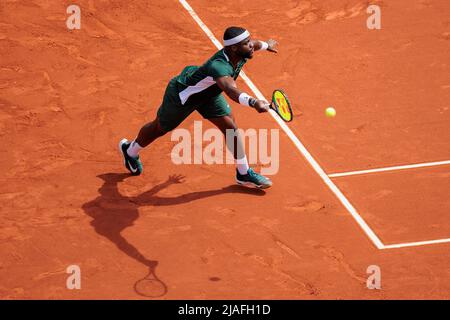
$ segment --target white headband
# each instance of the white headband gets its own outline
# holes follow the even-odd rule
[[[224,46],[230,46],[238,43],[250,36],[250,34],[246,29],[246,31],[239,35],[231,39],[225,40],[224,41]]]

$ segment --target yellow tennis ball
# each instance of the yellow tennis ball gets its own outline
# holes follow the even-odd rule
[[[336,114],[336,110],[332,107],[328,107],[325,112],[326,116],[331,118],[335,116]]]

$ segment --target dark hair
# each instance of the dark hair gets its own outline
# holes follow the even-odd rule
[[[233,26],[229,27],[225,30],[223,38],[224,40],[228,40],[240,35],[246,31],[246,29],[241,27],[240,27]]]

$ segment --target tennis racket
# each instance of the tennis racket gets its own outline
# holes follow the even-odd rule
[[[270,108],[274,110],[280,117],[280,118],[286,122],[290,122],[293,118],[293,114],[290,102],[286,94],[280,89],[275,89],[272,95],[272,100],[270,104]]]

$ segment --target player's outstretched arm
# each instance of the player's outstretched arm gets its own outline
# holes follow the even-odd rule
[[[277,41],[273,40],[274,39],[270,39],[266,42],[259,40],[252,40],[255,52],[256,51],[261,50],[265,50],[276,53],[279,51],[276,49],[277,43],[278,45]]]
[[[233,78],[228,76],[216,78],[216,82],[219,88],[225,92],[229,98],[238,103],[255,108],[259,113],[268,111],[270,106],[267,101],[263,100],[259,100],[252,97],[238,88],[237,87],[236,83]]]

